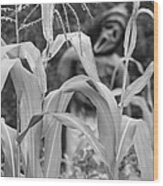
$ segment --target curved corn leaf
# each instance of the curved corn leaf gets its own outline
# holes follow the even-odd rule
[[[76,85],[78,83],[85,82],[91,79],[89,76],[83,75],[78,75],[76,76],[75,76],[71,78],[64,82],[64,83],[61,87],[60,89],[63,91],[67,88],[69,88],[70,85],[71,87],[74,83]]]
[[[120,96],[122,93],[122,89],[121,88],[117,88],[112,90],[112,94],[116,97],[116,96]]]
[[[96,138],[90,128],[86,125],[85,124],[84,122],[77,117],[72,114],[66,113],[56,113],[51,115],[56,118],[56,119],[60,121],[60,124],[62,124],[62,123],[68,127],[75,129],[77,129],[81,131],[83,133],[84,133],[88,140],[90,144],[93,148],[95,151],[99,156],[104,163],[109,166],[105,156],[105,152],[104,148]]]
[[[154,69],[153,65],[154,65],[152,61],[149,66],[147,68],[143,75],[141,76],[128,86],[125,92],[124,97],[124,101],[123,99],[124,106],[127,106],[133,97],[135,95],[141,92],[141,90],[145,87],[152,76],[153,74]]]
[[[112,92],[102,83],[100,82],[96,82],[92,80],[88,80],[90,81],[86,81],[91,85],[93,85],[93,86],[105,100],[107,103],[111,113],[111,115],[113,119],[113,126],[115,127],[116,143],[116,153],[117,151],[117,150],[119,142],[120,138],[119,140],[120,135],[121,121],[120,111],[118,107],[117,103],[114,97]]]
[[[58,123],[60,122],[50,115],[45,115],[43,125],[43,135],[45,138],[45,161],[44,166],[45,164],[44,171],[44,176],[47,177],[58,177],[60,172],[61,156],[61,125]],[[63,93],[63,89],[76,82],[87,80],[88,80],[88,77],[83,75],[79,75],[70,79],[63,84],[59,90],[52,91],[45,99],[44,104],[44,111],[45,113],[58,112],[65,112],[70,101],[72,97],[73,93],[66,93],[68,94]]]
[[[70,86],[64,89],[62,89],[66,92],[76,92],[74,91],[80,92],[84,95],[90,99],[90,100],[95,106],[97,110],[98,122],[99,140],[106,150],[106,158],[108,163],[106,164],[110,165],[110,169],[112,166],[114,161],[115,147],[115,128],[113,124],[114,122],[112,114],[109,108],[107,103],[103,97],[97,92],[87,83],[83,81],[84,82],[77,82],[72,85],[70,83]]]
[[[62,88],[74,83],[74,82],[79,81],[88,80],[89,78],[88,77],[83,75],[80,75],[73,78],[72,78],[63,84],[61,88],[58,90],[53,91],[45,98],[44,103],[44,111],[46,112],[36,115],[34,115],[31,119],[28,126],[26,128],[22,133],[17,139],[17,140],[20,144],[24,138],[27,134],[30,128],[34,127],[43,117],[45,115],[44,119],[43,120],[43,130],[42,134],[45,139],[45,159],[44,176],[47,177],[58,177],[59,175],[60,170],[61,152],[61,128],[59,124],[58,126],[58,121],[49,115],[48,113],[55,112],[60,111],[58,112],[63,112],[65,111],[70,100],[72,96],[72,93],[67,94],[63,94],[62,92]]]
[[[142,74],[144,73],[143,65],[141,64],[142,63],[137,60],[133,58],[130,58],[131,62],[135,64],[137,67],[138,71]]]
[[[42,93],[39,87],[39,84],[37,78],[22,66],[21,63],[16,63],[12,69],[11,70],[11,75],[16,92],[16,93],[19,97],[18,98],[20,108],[19,109],[20,111],[21,129],[23,131],[26,129],[33,115],[40,114],[42,111]],[[42,172],[39,160],[40,145],[41,127],[41,122],[40,124],[34,127],[30,130],[22,144],[22,149],[24,156],[27,169],[26,171],[27,173],[26,177],[42,177]]]
[[[133,144],[135,142],[133,142],[136,131],[138,125],[143,124],[145,123],[141,120],[131,118],[127,116],[123,116],[122,118],[121,129],[120,137],[120,141],[117,154],[116,157],[116,162],[118,167],[119,165],[119,164],[122,160],[124,157],[125,156],[127,155],[128,151]]]
[[[7,79],[9,73],[13,66],[17,63],[21,63],[20,59],[16,58],[17,59],[11,59],[11,60],[6,58],[6,59],[1,60],[1,92]]]
[[[152,19],[154,19],[154,14],[150,9],[144,8],[140,8],[138,11],[138,15],[143,14],[149,14],[147,15],[151,16]]]
[[[21,125],[21,130],[25,130],[30,120],[33,115],[41,113],[42,107],[42,98],[43,90],[42,92],[39,85],[39,81],[40,79],[34,74],[33,74],[24,68],[21,63],[15,63],[15,64],[10,71],[11,71],[11,77],[16,91],[18,102],[20,103],[19,105]],[[28,134],[22,145],[22,149],[24,156],[26,167],[27,169],[25,170],[27,178],[28,177],[42,177],[42,172],[39,160],[40,145],[41,126],[39,125],[32,129]],[[7,57],[12,58],[18,57],[23,58],[27,58],[27,62],[32,61],[28,64],[34,64],[35,60],[33,63],[32,60],[32,56],[29,54],[34,52],[34,50],[28,52],[28,48],[26,51],[26,49],[28,45],[31,50],[30,46],[32,46],[33,45],[27,43],[27,46],[22,44],[18,44],[6,46],[3,47],[4,53]],[[37,65],[36,70],[39,69]],[[36,47],[32,47],[33,50]],[[23,51],[20,53],[21,49]],[[7,62],[10,62],[10,58],[9,61]],[[37,59],[37,54],[36,57]]]
[[[61,130],[62,128],[58,121],[55,118],[50,115],[45,115],[44,122],[43,130],[43,134],[45,138],[45,153],[44,172],[44,176],[50,178],[48,177],[55,178],[53,177],[57,178],[58,177],[60,173],[61,157]],[[67,108],[69,102],[72,96],[72,94],[63,94],[61,90],[58,90],[51,92],[47,97],[44,102],[44,112],[65,112]]]
[[[35,71],[36,67],[36,62],[40,56],[40,53],[38,49],[30,42],[27,42],[18,44],[13,44],[7,45],[2,47],[2,57],[7,54],[11,59],[18,58],[18,57],[22,59],[27,59],[27,60],[32,71],[33,72]]]
[[[80,34],[81,38],[81,41],[79,35],[78,31],[73,33],[70,33],[66,34],[67,40],[71,43],[74,48],[74,49],[77,53],[82,64],[87,74],[91,77],[97,81],[100,81],[98,75],[97,69],[96,66],[92,49],[91,44],[90,38],[88,36],[81,32]],[[66,41],[64,34],[59,34],[61,35],[58,35],[51,45],[49,51],[50,55],[51,53],[51,59],[59,51],[62,46]]]
[[[143,117],[143,119],[146,123],[150,133],[151,139],[151,144],[152,148],[154,144],[153,141],[154,141],[153,136],[153,131],[154,127],[153,124],[154,122],[153,113],[151,113],[146,102],[144,98],[140,96],[134,96],[131,101],[130,103],[132,104],[140,107],[142,111]]]
[[[144,123],[139,125],[138,125],[135,136],[134,137],[134,146],[135,150],[138,160],[139,167],[141,172],[141,180],[146,181],[150,181],[154,179],[154,163],[153,159],[154,153],[151,146],[151,140],[148,128],[147,127],[146,123]]]
[[[66,95],[65,97],[65,101],[61,102],[61,100],[59,96],[60,95],[61,95],[65,88],[69,87],[70,83],[71,85],[77,82],[86,81],[90,79],[88,76],[82,75],[78,75],[76,76],[71,78],[65,82],[63,84],[60,88],[60,89],[50,92],[46,98],[45,99],[44,104],[44,111],[47,111],[48,113],[48,109],[45,109],[49,107],[47,104],[50,104],[50,101],[46,101],[46,100],[51,99],[51,100],[55,100],[55,102],[53,101],[53,102],[55,106],[53,109],[56,111],[57,111],[59,103],[59,101],[61,106],[62,104],[64,108],[65,107],[64,104],[68,105],[66,104],[68,103],[70,99],[69,97],[72,97],[72,93],[70,94],[69,92],[69,96]],[[48,125],[46,124],[47,125],[43,125],[43,136],[48,127]],[[68,100],[66,100],[67,97]],[[45,122],[47,123],[49,122]]]
[[[143,64],[142,66],[141,62],[132,57],[130,57],[129,60],[130,63],[134,63],[136,66],[139,72],[142,74],[144,73]],[[125,58],[120,59],[123,61],[125,61]]]
[[[47,90],[46,76],[42,61],[40,51],[31,43],[33,42],[23,42],[25,43],[15,44],[6,45],[2,47],[1,48],[2,53],[1,57],[4,58],[6,54],[10,59],[20,58],[21,59],[26,59],[29,65],[30,69],[34,74],[37,78],[39,83],[40,88],[44,94]]]
[[[16,159],[17,148],[16,147],[16,130],[13,129],[6,124],[3,118],[1,118],[1,141],[2,149],[4,153],[5,157],[5,162],[4,171],[5,175],[3,176],[11,177],[15,177],[17,176]]]

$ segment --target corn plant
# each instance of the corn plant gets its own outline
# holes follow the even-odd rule
[[[2,38],[1,41],[1,92],[10,73],[13,82],[17,97],[17,129],[13,129],[6,123],[4,118],[1,118],[1,129],[2,149],[4,156],[3,176],[19,177],[56,178],[60,177],[60,173],[62,158],[62,147],[61,140],[62,124],[69,128],[74,128],[80,131],[85,135],[86,139],[97,155],[101,162],[105,163],[107,175],[109,179],[120,179],[119,174],[120,163],[127,154],[131,147],[134,147],[138,161],[141,174],[140,180],[153,180],[153,112],[149,108],[149,103],[152,104],[150,92],[148,97],[148,101],[142,96],[138,95],[149,83],[153,73],[153,62],[143,71],[141,63],[135,60],[132,55],[136,45],[137,37],[137,17],[142,13],[146,13],[153,18],[153,14],[150,10],[139,7],[139,3],[135,2],[133,7],[133,11],[130,18],[125,32],[124,47],[124,56],[121,60],[125,62],[125,70],[122,89],[115,90],[111,90],[104,85],[99,79],[93,54],[91,45],[90,38],[80,31],[66,33],[63,25],[64,33],[53,39],[53,19],[56,14],[62,22],[59,12],[55,8],[55,4],[45,4],[41,5],[42,16],[38,21],[42,21],[43,33],[47,43],[45,49],[42,53],[30,42],[25,42],[19,43],[19,30],[26,27],[25,23],[19,29],[17,23],[16,26],[17,43],[13,44],[6,44]],[[47,96],[47,83],[45,69],[49,60],[54,57],[66,42],[71,43],[78,55],[85,71],[88,75],[81,75],[73,77],[64,83],[59,89],[51,91]],[[96,108],[97,113],[99,138],[96,137],[91,129],[81,119],[74,115],[66,112],[68,106],[75,92],[79,92],[89,99]],[[126,84],[128,72],[128,66],[130,62],[134,62],[141,71],[142,75],[129,85]],[[140,107],[143,112],[143,119],[135,119],[124,114],[124,109],[131,103]],[[79,26],[80,24],[76,13],[70,4],[65,5],[70,8],[75,16]],[[21,59],[26,59],[30,69],[26,69],[22,64]],[[66,17],[68,30],[70,32],[68,17]],[[116,96],[120,96],[120,102],[117,103]],[[85,4],[84,5],[85,9],[90,13]],[[64,10],[66,15],[66,8],[64,4]],[[40,151],[44,151],[42,157]],[[18,11],[18,6],[16,6],[16,12]],[[16,23],[18,20],[16,13]],[[43,139],[45,143],[42,145]]]

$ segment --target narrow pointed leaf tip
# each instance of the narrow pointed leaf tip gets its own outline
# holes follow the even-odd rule
[[[44,36],[48,43],[51,43],[53,40],[53,14],[54,4],[41,4],[42,17],[42,21],[43,31]]]
[[[26,129],[18,136],[17,141],[19,143],[21,143],[26,135],[29,129],[36,125],[40,120],[42,120],[44,115],[42,114],[37,114],[39,115],[34,115],[30,121],[30,122]]]
[[[123,103],[124,101],[124,106],[127,106],[130,102],[132,100],[133,96],[141,92],[143,89],[145,87],[152,76],[154,71],[154,64],[155,63],[151,62],[142,76],[141,76],[128,86],[125,92],[124,97]]]

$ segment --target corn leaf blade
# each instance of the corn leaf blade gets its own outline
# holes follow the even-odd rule
[[[62,34],[58,35],[54,41],[51,45],[50,49],[49,50],[50,55],[51,53],[51,57],[55,57],[54,56],[60,49],[65,42],[69,41],[72,45],[77,53],[82,64],[86,72],[89,76],[97,81],[100,81],[98,75],[96,66],[92,49],[91,44],[90,38],[82,32],[80,34],[81,38],[80,40],[79,33],[77,32],[73,32],[75,33],[70,33],[66,34],[67,39],[67,41],[64,35],[65,34]]]
[[[130,102],[134,95],[138,94],[147,84],[151,77],[152,77],[154,69],[153,64],[154,66],[153,61],[147,68],[143,75],[141,76],[127,87],[126,92],[125,90],[124,98],[123,103],[124,101],[124,106],[128,105],[129,101]]]
[[[12,60],[6,58],[6,59],[1,60],[1,92],[3,88],[7,79],[9,73],[13,66],[17,63],[21,63],[21,62],[18,58],[14,59],[10,59]]]
[[[45,138],[45,159],[44,176],[50,178],[56,178],[58,177],[60,173],[61,155],[61,131],[62,127],[59,124],[58,120],[57,120],[49,115],[45,115],[43,130],[43,134]],[[47,112],[51,113],[52,112],[65,112],[66,109],[71,98],[72,94],[64,94],[60,91],[62,90],[57,90],[50,93],[45,100],[44,105],[44,111]]]
[[[10,177],[15,177],[17,176],[16,159],[16,130],[13,129],[6,124],[3,118],[1,118],[1,140],[2,149],[4,153],[5,157],[5,166],[4,168],[5,176]]]
[[[120,138],[119,140],[121,124],[121,122],[120,109],[119,109],[116,101],[114,97],[112,92],[102,83],[100,82],[96,82],[92,80],[88,80],[87,82],[91,85],[92,85],[96,88],[100,95],[104,98],[107,103],[110,110],[111,115],[113,119],[113,124],[115,128],[116,142],[116,152],[118,147],[118,146]]]
[[[154,166],[153,157],[153,151],[151,145],[151,140],[149,132],[147,127],[145,123],[142,123],[144,124],[138,126],[134,139],[134,145],[135,151],[137,155],[140,169],[141,173],[141,180],[146,181],[150,181],[154,179],[154,175],[153,173],[154,169],[153,164]]]
[[[15,63],[15,64],[10,71],[11,71],[11,75],[16,92],[17,95],[17,99],[20,104],[20,108],[21,130],[25,130],[32,116],[41,112],[42,94],[43,93],[40,88],[39,83],[39,78],[24,68],[21,63]],[[23,142],[22,147],[25,160],[26,168],[25,172],[27,177],[42,177],[42,171],[40,166],[39,157],[39,147],[41,131],[41,126],[38,126],[33,129],[30,132],[27,136],[26,140]],[[32,55],[31,57],[30,54],[31,50],[28,55],[28,50],[26,50],[27,47],[23,45],[15,44],[14,45],[4,46],[3,48],[5,57],[13,59],[16,57],[25,58],[27,58],[28,62],[33,61],[28,64],[34,64],[35,60],[32,59]],[[20,53],[21,49],[23,51]],[[32,101],[35,100],[35,102]]]
[[[30,69],[38,79],[40,88],[44,94],[47,90],[46,76],[42,61],[40,51],[31,43],[33,42],[23,42],[25,43],[15,44],[6,45],[2,47],[1,46],[2,54],[2,59],[6,55],[11,59],[19,58],[22,59],[26,59],[28,64],[29,64]]]
[[[131,104],[138,106],[141,108],[143,116],[143,120],[145,121],[150,133],[151,139],[151,144],[152,148],[154,146],[153,141],[154,143],[153,134],[153,127],[154,129],[153,122],[153,113],[151,113],[146,102],[144,98],[140,96],[134,96],[131,101]]]
[[[116,162],[119,166],[120,161],[121,162],[125,155],[127,155],[128,151],[133,144],[134,142],[134,137],[136,132],[137,126],[143,123],[143,124],[145,123],[141,120],[134,119],[127,116],[123,116],[122,119],[121,128],[120,141],[118,149],[118,152],[116,158]]]
[[[45,115],[43,125],[43,135],[45,138],[45,159],[44,176],[47,177],[58,177],[60,172],[61,154],[61,125],[60,125],[58,120],[50,115],[48,114],[49,115]],[[69,86],[69,85],[79,81],[88,80],[88,77],[83,75],[79,75],[70,79],[63,84],[60,89],[53,91],[45,98],[44,103],[44,112],[46,113],[61,112],[65,112],[70,101],[72,97],[73,93],[69,93],[65,94],[63,91],[63,89]]]
[[[40,114],[42,111],[42,93],[39,86],[38,79],[32,74],[28,71],[19,63],[18,63],[12,68],[11,73],[11,75],[15,89],[16,89],[16,93],[18,96],[18,100],[20,103],[20,110],[21,128],[23,132],[27,127],[33,115]],[[27,177],[42,177],[42,171],[40,165],[39,158],[40,146],[41,124],[40,122],[40,125],[38,125],[32,128],[26,136],[25,139],[22,144],[22,148],[24,156],[27,169],[26,171],[27,175]]]
[[[72,114],[66,113],[55,113],[57,114],[52,114],[53,117],[57,118],[57,120],[59,120],[62,125],[62,123],[64,124],[68,127],[75,129],[77,129],[81,131],[81,132],[85,134],[85,135],[97,154],[100,156],[101,160],[109,166],[107,163],[105,156],[104,148],[95,137],[93,133],[89,127],[84,124],[84,122],[77,117]]]
[[[52,42],[53,40],[53,14],[54,4],[41,4],[42,21],[43,32],[44,36],[48,43]]]
[[[113,123],[114,123],[112,115],[106,101],[105,101],[103,97],[102,97],[87,83],[83,81],[84,82],[77,82],[75,85],[75,83],[64,89],[65,92],[81,92],[84,96],[88,97],[97,110],[98,122],[99,140],[106,150],[106,158],[108,163],[107,163],[110,167],[111,168],[113,164],[114,160],[115,146],[115,129]],[[109,145],[109,149],[108,147]]]
[[[19,143],[21,143],[29,130],[31,128],[36,125],[39,121],[43,119],[43,114],[37,114],[39,115],[34,115],[31,119],[29,124],[25,130],[18,136],[17,141]]]

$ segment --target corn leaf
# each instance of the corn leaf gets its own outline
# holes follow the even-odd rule
[[[149,181],[154,179],[154,175],[153,173],[154,169],[153,164],[154,166],[153,157],[153,151],[151,145],[151,140],[148,128],[147,129],[146,123],[145,123],[138,125],[134,139],[134,146],[136,154],[137,154],[139,167],[140,167],[141,175],[141,180],[145,181]]]
[[[9,73],[13,66],[17,63],[21,63],[21,62],[18,58],[10,60],[6,58],[6,59],[1,60],[1,92],[7,79]]]
[[[154,14],[150,9],[144,8],[140,8],[138,11],[138,15],[143,14],[148,14],[153,20],[154,18]]]
[[[1,47],[6,45],[6,43],[2,37],[1,38]],[[2,50],[1,52],[1,57],[2,55]]]
[[[61,154],[61,127],[54,118],[53,118],[49,116],[45,116],[43,124],[43,135],[45,139],[45,155],[44,169],[43,174],[44,172],[44,177],[49,178],[56,178],[58,177],[60,172]],[[59,104],[61,96],[61,93],[58,89],[57,91],[53,91],[48,95],[44,101],[44,111],[47,112],[56,112],[59,106]]]
[[[116,96],[120,96],[122,93],[122,89],[121,88],[117,88],[112,90],[112,94],[116,97]]]
[[[17,141],[19,143],[21,143],[24,138],[29,130],[31,128],[35,125],[41,120],[43,119],[43,114],[37,114],[39,115],[34,115],[31,119],[29,124],[25,130],[18,136]]]
[[[50,59],[54,57],[60,50],[65,43],[66,42],[64,34],[58,34],[55,39],[51,44],[49,49],[49,53]]]
[[[45,139],[45,161],[44,166],[45,164],[44,171],[44,176],[49,178],[56,178],[58,177],[60,173],[61,157],[61,130],[62,128],[60,124],[59,125],[59,121],[49,115],[47,115],[46,117],[45,115],[43,130],[44,135]],[[44,102],[44,111],[47,112],[65,112],[69,102],[72,96],[72,94],[63,94],[61,90],[58,90],[51,92],[47,97]]]
[[[93,148],[95,151],[99,156],[104,163],[109,166],[105,157],[105,152],[104,148],[95,137],[93,133],[90,128],[86,125],[85,124],[84,122],[77,117],[72,114],[66,113],[55,113],[57,114],[52,114],[52,116],[56,118],[60,121],[61,125],[62,123],[66,125],[66,126],[71,128],[80,130],[87,138],[90,144]]]
[[[14,44],[7,45],[3,47],[2,48],[2,57],[7,54],[11,59],[18,58],[18,57],[22,59],[27,59],[28,62],[30,67],[33,72],[35,71],[36,67],[35,61],[37,61],[40,55],[40,53],[38,49],[30,42],[24,42],[26,43]]]
[[[41,112],[42,106],[41,107],[42,101],[42,97],[43,91],[41,91],[39,84],[39,78],[24,68],[21,63],[15,63],[15,64],[10,71],[11,71],[11,75],[14,86],[16,91],[18,102],[20,103],[19,108],[20,112],[21,128],[23,130],[25,130],[32,116]],[[24,153],[25,162],[27,170],[25,170],[27,177],[42,177],[42,173],[40,164],[39,159],[39,153],[40,149],[39,149],[41,130],[41,126],[37,126],[30,131],[22,145],[23,155]],[[3,47],[4,51],[4,55],[6,55],[6,56],[14,59],[16,57],[21,57],[27,58],[27,61],[32,61],[32,57],[28,57],[31,55],[26,55],[28,52],[23,55],[23,50],[22,48],[27,48],[22,45],[19,45],[15,44],[17,45],[11,46],[11,45]],[[20,50],[22,49],[22,53],[21,51],[22,56],[20,54]],[[35,64],[31,62],[30,62],[29,64]]]
[[[153,113],[154,107],[154,106],[152,94],[153,90],[152,89],[152,81],[149,81],[147,85],[147,102],[149,106]]]
[[[132,57],[130,57],[129,60],[129,62],[135,64],[139,72],[142,74],[144,73],[143,64],[142,66],[141,62]],[[125,61],[125,58],[122,58],[122,61]]]
[[[131,100],[133,96],[141,92],[142,90],[147,84],[153,74],[154,69],[153,65],[153,61],[147,68],[143,75],[141,76],[128,86],[125,92],[124,97],[124,101],[123,99],[124,105],[124,106],[128,105]]]
[[[44,176],[47,177],[58,177],[60,172],[61,156],[61,125],[60,125],[58,120],[57,120],[53,117],[49,115],[45,115],[44,120],[43,131],[43,135],[45,138],[45,159]],[[66,93],[68,94],[63,93],[63,89],[76,82],[81,81],[88,80],[88,77],[83,75],[79,75],[70,79],[63,84],[60,89],[51,92],[46,98],[44,102],[44,111],[45,113],[58,112],[65,112],[73,94],[74,93]]]
[[[54,4],[41,4],[42,21],[43,31],[44,36],[48,43],[52,42],[53,40],[53,14]]]
[[[137,25],[136,20],[134,15],[132,22],[131,31],[131,37],[129,49],[127,55],[127,56],[131,57],[129,56],[133,56],[132,55],[136,46],[137,38]]]
[[[59,112],[65,111],[70,100],[72,96],[72,93],[67,94],[63,94],[62,92],[62,88],[67,86],[77,81],[89,80],[88,79],[88,77],[83,75],[79,75],[71,79],[64,83],[60,89],[53,91],[48,95],[44,101],[44,111],[47,111],[41,114],[35,115],[34,115],[30,121],[29,124],[19,137],[18,136],[17,140],[20,144],[24,138],[27,134],[29,130],[30,129],[36,125],[43,118],[44,114],[45,116],[43,120],[43,137],[45,137],[45,164],[44,173],[45,177],[58,177],[60,172],[61,151],[61,128],[59,124],[58,126],[58,121],[49,115],[50,114],[48,113],[60,111]]]
[[[34,127],[37,123],[38,126],[38,122],[43,119],[43,132],[42,137],[46,138],[45,139],[45,167],[43,168],[43,172],[45,177],[50,177],[55,178],[53,177],[58,177],[60,172],[61,154],[61,126],[57,124],[59,122],[58,121],[46,113],[41,113],[43,114],[34,115],[30,121],[29,125],[27,127],[17,139],[17,140],[20,144],[22,141],[29,132],[33,126]],[[59,106],[61,95],[61,91],[59,90],[55,90],[57,91],[52,91],[46,98],[44,101],[44,110],[51,112],[57,111],[57,110]],[[45,116],[44,118],[42,117]]]
[[[120,137],[120,141],[118,149],[118,152],[116,156],[116,162],[119,167],[119,164],[122,160],[124,157],[125,156],[127,155],[128,151],[133,144],[134,142],[134,138],[136,131],[138,125],[143,124],[145,123],[141,120],[131,118],[127,116],[123,116],[122,118],[121,129]]]
[[[136,24],[137,14],[140,4],[140,2],[134,2],[133,11],[131,16],[128,22],[125,33],[124,46],[123,44],[124,48],[124,56],[128,58],[131,57],[132,54],[135,48],[137,39],[137,26]]]
[[[140,107],[142,111],[143,116],[143,120],[145,121],[150,133],[151,139],[151,143],[152,147],[154,146],[153,141],[153,127],[154,129],[153,123],[154,119],[153,121],[153,113],[151,113],[146,102],[144,98],[140,96],[134,96],[131,101],[130,103],[132,104]]]
[[[15,177],[17,176],[16,159],[16,130],[13,129],[6,124],[3,118],[1,118],[1,141],[2,149],[4,153],[5,157],[5,164],[4,168],[5,176],[10,177]]]
[[[60,125],[58,120],[50,115],[45,115],[43,125],[43,135],[45,138],[45,159],[44,176],[47,177],[58,177],[60,172],[61,156],[61,125]],[[44,103],[44,112],[46,113],[59,112],[65,112],[73,94],[74,93],[66,93],[68,94],[63,93],[63,89],[76,82],[87,80],[88,80],[88,77],[83,75],[79,75],[70,79],[63,84],[60,89],[53,91],[45,98]]]
[[[77,82],[64,89],[62,89],[66,92],[74,92],[76,91],[81,93],[88,98],[89,98],[92,103],[96,108],[97,110],[98,122],[99,140],[106,150],[106,158],[108,163],[106,164],[110,165],[110,169],[112,166],[114,161],[115,147],[115,129],[113,123],[114,123],[112,114],[109,108],[107,103],[103,97],[97,92],[87,83],[83,81],[84,82]]]
[[[2,47],[1,48],[2,54],[1,56],[3,59],[6,54],[10,59],[20,58],[21,59],[26,59],[29,65],[30,69],[38,79],[39,84],[40,88],[44,94],[47,90],[46,76],[42,61],[40,51],[31,43],[33,42],[23,42],[25,43],[15,44],[6,45]]]
[[[111,115],[113,119],[113,124],[115,128],[116,142],[116,153],[117,151],[117,150],[120,138],[119,139],[120,135],[121,121],[120,111],[118,107],[117,103],[114,97],[112,92],[102,83],[100,82],[96,82],[92,80],[89,80],[88,83],[94,87],[105,100],[107,103],[110,110]]]
[[[42,111],[42,93],[39,86],[38,80],[36,77],[23,67],[21,63],[16,63],[12,69],[11,70],[11,75],[18,99],[19,105],[21,125],[21,130],[24,131],[27,127],[33,115],[40,114]],[[22,148],[24,156],[27,169],[26,171],[27,173],[27,177],[42,177],[42,173],[39,160],[40,145],[41,127],[41,122],[40,124],[34,127],[30,130],[22,144]]]
[[[94,57],[91,45],[91,42],[89,37],[83,33],[81,32],[80,34],[81,38],[80,40],[79,33],[77,32],[73,32],[75,33],[70,33],[66,34],[67,39],[72,45],[77,53],[82,64],[86,72],[89,76],[97,81],[100,81],[98,76],[97,69],[95,63]],[[53,56],[59,51],[62,46],[66,41],[64,34],[60,34],[62,35],[58,35],[54,41],[51,45],[50,49],[49,50],[50,55],[51,53],[51,57],[55,57]]]
[[[54,111],[58,111],[57,108],[58,110],[58,105],[62,105],[59,107],[63,107],[66,108],[65,104],[66,105],[67,105],[69,101],[73,94],[74,93],[69,94],[69,96],[65,96],[65,101],[61,101],[61,98],[60,97],[62,93],[67,86],[68,88],[71,83],[71,85],[77,82],[89,80],[89,77],[88,77],[84,75],[80,75],[73,77],[68,80],[62,85],[60,89],[50,92],[46,98],[45,97],[44,104],[44,111],[48,113],[49,112],[47,108],[49,107],[48,104],[51,104],[51,100],[55,106],[53,109]],[[49,126],[48,123],[50,122],[46,121],[45,122],[46,118],[44,118],[44,123],[45,123],[47,124],[43,125],[43,137],[44,135],[44,134],[47,130]],[[62,96],[63,98],[63,95]],[[69,100],[66,100],[67,99]]]
[[[131,62],[135,64],[137,67],[138,71],[142,74],[144,73],[143,65],[141,64],[142,63],[133,58],[130,58]]]

